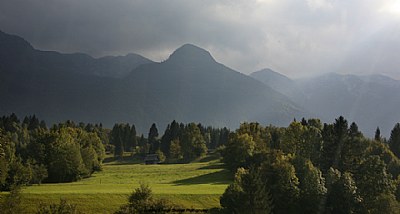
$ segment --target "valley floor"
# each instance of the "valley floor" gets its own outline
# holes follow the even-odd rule
[[[190,208],[206,208],[219,207],[219,198],[231,181],[230,174],[227,170],[223,169],[221,163],[217,160],[211,160],[203,159],[207,162],[200,161],[188,164],[167,164],[153,165],[135,164],[116,162],[111,162],[104,164],[103,171],[93,174],[91,178],[84,179],[78,182],[57,184],[46,184],[30,186],[23,189],[22,194],[22,202],[29,212],[34,212],[40,204],[59,203],[60,199],[65,199],[70,203],[77,204],[78,209],[86,213],[113,213],[123,204],[127,204],[127,199],[130,193],[142,182],[149,184],[153,191],[156,197],[168,199],[177,204]]]

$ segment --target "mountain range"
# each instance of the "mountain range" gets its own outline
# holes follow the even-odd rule
[[[9,114],[13,112],[21,116],[34,114],[50,123],[69,120],[97,123],[101,122],[108,127],[118,122],[128,122],[135,125],[139,132],[146,133],[153,121],[160,127],[164,127],[173,120],[177,120],[181,122],[196,122],[220,127],[224,126],[235,128],[243,121],[258,121],[265,124],[286,125],[295,117],[303,116],[305,111],[293,102],[286,96],[259,81],[216,62],[209,52],[196,46],[189,44],[184,45],[172,53],[168,59],[162,62],[154,62],[136,54],[117,57],[94,58],[85,54],[64,54],[52,51],[43,51],[35,49],[27,41],[20,37],[0,32],[0,115]]]
[[[388,137],[392,128],[396,123],[400,122],[400,113],[399,109],[400,103],[400,81],[381,75],[357,75],[329,73],[314,77],[298,79],[291,79],[283,75],[269,69],[253,72],[250,76],[261,81],[275,90],[284,94],[295,103],[310,112],[312,112],[311,116],[320,118],[324,121],[332,121],[340,115],[344,116],[349,122],[356,122],[361,130],[368,136],[372,137],[377,127],[379,126],[381,133]]]
[[[139,132],[146,133],[151,124],[155,123],[162,128],[173,120],[184,122],[198,122],[219,127],[226,126],[234,129],[243,121],[257,121],[261,123],[286,126],[295,118],[308,117],[319,117],[324,122],[331,122],[341,114],[351,122],[356,122],[364,133],[371,137],[378,125],[384,135],[388,136],[395,123],[400,122],[400,81],[381,75],[346,75],[330,73],[308,78],[292,79],[270,69],[265,69],[255,72],[248,76],[217,62],[208,51],[191,44],[184,45],[176,50],[164,62],[155,62],[136,54],[129,54],[125,56],[111,56],[96,58],[81,53],[65,54],[53,51],[37,50],[23,38],[0,31],[0,115],[15,113],[20,116],[35,114],[51,124],[67,120],[97,123],[110,127],[116,122],[128,122],[135,125]]]

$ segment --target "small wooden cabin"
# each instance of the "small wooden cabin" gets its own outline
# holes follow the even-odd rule
[[[146,155],[146,156],[144,160],[144,162],[146,165],[151,164],[156,164],[160,163],[160,160],[158,154],[150,154]]]

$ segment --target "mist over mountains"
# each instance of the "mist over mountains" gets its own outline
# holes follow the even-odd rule
[[[284,94],[297,104],[310,112],[312,116],[320,118],[324,121],[332,121],[339,116],[342,115],[351,122],[356,122],[364,133],[371,137],[378,126],[385,136],[389,136],[390,132],[394,125],[400,121],[400,112],[398,108],[400,105],[400,81],[381,75],[343,75],[335,73],[329,73],[314,77],[293,80],[283,75],[268,69],[265,69],[251,74],[252,77],[261,81],[272,88]]]
[[[34,49],[28,42],[21,38],[4,33],[0,33],[0,97],[1,101],[0,112],[1,116],[13,112],[22,115],[35,114],[39,117],[53,123],[69,119],[77,121],[102,123],[110,128],[115,122],[127,122],[135,124],[138,130],[145,133],[153,122],[162,127],[174,119],[183,122],[199,122],[209,125],[234,128],[244,121],[258,121],[265,124],[286,125],[295,117],[302,116],[305,112],[287,97],[262,83],[248,76],[233,70],[215,61],[209,52],[193,45],[188,44],[179,48],[165,61],[160,63],[154,62],[137,55],[128,55],[124,57],[105,57],[96,59],[84,54],[63,54],[51,51],[42,51]]]

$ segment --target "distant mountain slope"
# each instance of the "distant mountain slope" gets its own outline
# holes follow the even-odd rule
[[[48,72],[55,73],[76,73],[88,75],[94,75],[112,77],[122,77],[128,75],[133,69],[142,64],[151,63],[152,61],[136,54],[129,54],[125,56],[111,56],[99,58],[97,59],[85,54],[75,53],[77,54],[63,54],[53,51],[42,51],[34,49],[29,43],[20,37],[7,34],[0,31],[0,64],[1,68],[15,70],[19,72],[24,72],[27,68],[32,72],[38,73],[36,72],[44,73]]]
[[[296,115],[301,114],[301,110],[286,97],[257,81],[245,75],[231,69],[215,61],[207,51],[192,45],[188,44],[176,50],[165,62],[148,64],[138,67],[125,80],[122,85],[124,91],[129,91],[136,98],[132,100],[127,97],[118,103],[126,108],[133,108],[138,107],[142,113],[139,121],[158,121],[163,125],[174,119],[185,122],[194,121],[212,125],[221,126],[237,127],[242,121],[256,121],[281,125],[287,124]],[[127,118],[138,119],[133,116],[126,115]]]
[[[311,79],[299,81],[298,85],[302,88],[303,92],[306,96],[303,102],[296,100],[299,103],[312,112],[316,112],[330,120],[340,114],[341,114],[349,119],[357,122],[365,132],[372,136],[377,126],[379,126],[384,134],[388,136],[395,123],[400,122],[400,113],[399,109],[400,103],[400,81],[391,80],[382,76],[363,76],[330,74]],[[392,83],[387,84],[387,80]]]
[[[291,97],[295,91],[295,82],[291,79],[283,75],[268,68],[257,71],[250,74],[251,77],[262,82],[273,89],[287,96]]]
[[[379,126],[383,134],[388,137],[392,128],[394,127],[395,123],[400,122],[400,113],[399,109],[400,103],[400,81],[398,81],[382,75],[369,75],[365,76],[349,75],[344,75],[333,73],[329,73],[317,77],[288,81],[280,81],[281,77],[277,79],[271,75],[257,76],[251,75],[262,81],[266,84],[283,93],[300,106],[314,114],[313,116],[321,118],[325,121],[331,122],[340,115],[345,116],[350,122],[354,120],[367,135],[373,136],[376,127]],[[275,82],[279,82],[279,86],[273,86]],[[268,77],[268,81],[262,80]]]
[[[117,57],[94,59],[86,54],[64,54],[36,50],[22,38],[0,33],[0,101],[0,115],[15,112],[20,115],[35,114],[51,123],[68,119],[87,122],[101,122],[108,127],[117,122],[127,122],[134,123],[139,130],[146,133],[152,122],[156,122],[161,128],[174,119],[184,122],[199,122],[210,125],[236,127],[243,121],[258,121],[263,123],[279,125],[286,125],[295,117],[302,114],[302,110],[286,97],[260,82],[233,70],[215,61],[207,51],[192,45],[185,45],[175,51],[164,63],[145,63],[138,66],[123,78],[113,78],[119,75],[110,74],[114,64],[118,64],[118,60],[128,61],[129,55],[122,59]],[[103,61],[106,65],[101,65],[98,60]],[[107,64],[107,59],[113,62]]]

